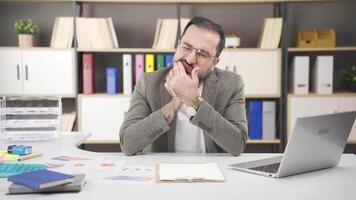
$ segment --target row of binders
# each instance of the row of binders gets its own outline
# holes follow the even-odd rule
[[[290,81],[291,79],[290,87],[290,91],[295,94],[309,94],[309,85],[310,81],[312,86],[311,88],[312,92],[319,94],[332,94],[333,90],[333,74],[334,56],[317,56],[314,63],[312,69],[310,69],[310,56],[295,56],[292,61],[290,73]],[[309,75],[311,71],[311,76]],[[311,77],[311,80],[308,78]]]
[[[276,139],[276,102],[274,101],[251,100],[250,100],[247,104],[247,108],[248,126],[249,131],[248,132],[249,139]]]
[[[113,23],[112,18],[94,18],[76,17],[76,36],[79,48],[118,48],[119,46],[116,34]],[[51,38],[50,46],[54,48],[68,48],[72,47],[73,42],[74,30],[74,17],[56,17]]]
[[[123,91],[124,95],[131,95],[133,90],[133,86],[138,82],[142,74],[152,72],[156,70],[160,70],[166,67],[171,65],[173,61],[173,54],[123,54],[122,61],[122,65],[115,67],[111,67],[106,69],[106,86],[108,94],[114,94],[118,93],[118,83],[122,81],[118,81],[118,67],[122,68],[123,76],[122,85],[123,83]],[[94,58],[93,54],[83,54],[82,61],[83,90],[83,94],[91,94],[95,93],[95,89],[94,85],[95,81],[95,73]]]

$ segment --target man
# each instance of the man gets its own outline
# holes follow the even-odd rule
[[[206,152],[210,153],[227,152],[235,156],[241,154],[246,146],[247,134],[247,125],[244,94],[244,85],[240,75],[214,68],[219,61],[219,56],[224,46],[225,38],[221,27],[208,19],[201,17],[193,17],[185,28],[175,53],[173,65],[163,70],[145,74],[141,78],[132,95],[131,104],[120,131],[120,142],[122,150],[126,155],[134,155],[143,151],[160,152]]]

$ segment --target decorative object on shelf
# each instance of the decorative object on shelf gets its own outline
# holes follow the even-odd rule
[[[356,65],[352,65],[352,66],[349,65],[345,67],[341,70],[341,75],[343,80],[348,83],[349,89],[352,92],[356,92]]]
[[[319,47],[320,48],[335,47],[336,45],[336,37],[335,30],[331,28],[327,28],[329,29],[304,29],[306,30],[300,29],[297,33],[296,46],[300,48],[315,48]]]
[[[240,46],[240,33],[238,32],[234,33],[227,33],[225,37],[226,37],[225,42],[225,48],[236,48]]]
[[[15,30],[18,35],[19,48],[20,47],[33,47],[34,43],[34,35],[40,34],[39,33],[39,29],[37,24],[30,19],[20,19],[15,21]]]

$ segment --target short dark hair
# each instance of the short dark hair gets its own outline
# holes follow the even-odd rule
[[[218,45],[216,51],[217,49],[216,57],[219,57],[225,45],[225,37],[224,32],[221,26],[210,20],[206,18],[200,16],[196,16],[191,19],[185,27],[181,37],[182,38],[187,30],[191,25],[195,25],[199,27],[207,30],[212,31],[216,33],[220,36],[220,41]]]

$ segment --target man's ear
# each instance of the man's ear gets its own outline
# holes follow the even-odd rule
[[[221,58],[215,58],[214,63],[214,65],[217,65],[219,63],[220,59]]]

